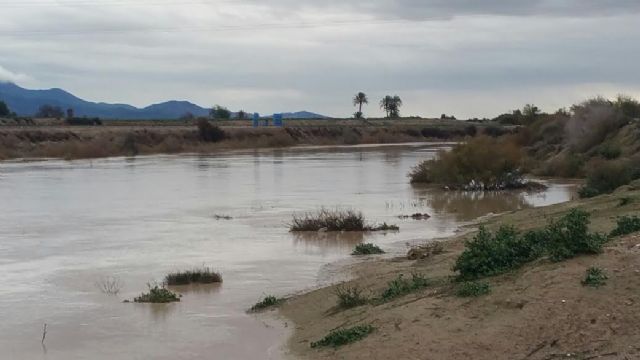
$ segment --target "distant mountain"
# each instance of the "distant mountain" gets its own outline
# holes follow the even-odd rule
[[[197,116],[205,116],[209,115],[209,110],[187,101],[170,101],[152,105],[144,108],[138,108],[125,104],[96,103],[83,100],[61,89],[37,90],[28,90],[12,83],[0,82],[0,99],[6,103],[11,110],[22,116],[33,116],[38,110],[41,105],[47,104],[60,107],[64,110],[72,108],[76,116],[99,117],[105,119],[176,119],[187,113]],[[283,114],[283,118],[319,119],[327,117],[318,114],[302,111],[303,112],[287,113]]]

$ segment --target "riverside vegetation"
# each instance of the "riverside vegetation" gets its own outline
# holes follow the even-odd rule
[[[479,359],[499,358],[507,352],[515,358],[545,359],[557,354],[588,358],[615,352],[620,355],[636,355],[634,324],[640,317],[633,309],[640,282],[637,278],[638,240],[633,234],[640,231],[640,219],[632,213],[640,211],[638,202],[622,199],[634,199],[640,195],[640,188],[626,187],[613,194],[541,208],[524,210],[487,219],[472,234],[437,243],[440,249],[416,260],[382,260],[356,265],[353,270],[356,279],[291,298],[281,311],[299,325],[289,345],[297,352],[315,360],[336,357],[352,359],[384,339],[386,345],[369,356],[377,360],[393,356],[408,358],[417,351],[427,357],[438,358],[437,353],[462,358],[473,353]],[[321,337],[347,332],[357,326],[372,326],[376,331],[335,345],[325,340],[324,345],[336,349],[310,352],[304,349],[305,341],[316,344]],[[600,346],[590,347],[588,339],[613,325],[618,331],[605,336]],[[586,337],[574,337],[569,329],[582,328]],[[561,339],[558,345],[550,344],[548,337]],[[503,343],[498,340],[502,335],[514,340]],[[617,271],[608,274],[603,269],[612,267]],[[481,329],[491,329],[486,337]],[[605,285],[608,291],[597,290]],[[421,342],[425,337],[434,341]]]

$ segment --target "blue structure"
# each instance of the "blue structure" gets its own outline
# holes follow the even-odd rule
[[[274,126],[278,127],[282,127],[283,125],[283,115],[281,114],[274,114],[273,116],[274,122]]]
[[[253,122],[253,127],[255,128],[259,127],[260,123],[259,125],[260,116],[259,113],[254,113],[253,115],[252,124]]]
[[[252,123],[253,127],[256,128],[262,126],[268,127],[269,125],[269,118],[264,118],[262,124],[261,123],[261,119],[259,113],[255,113],[253,114]],[[279,127],[283,127],[283,114],[274,114],[273,117],[273,126]]]

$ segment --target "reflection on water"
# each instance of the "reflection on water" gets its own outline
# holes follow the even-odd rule
[[[406,173],[421,160],[432,158],[440,147],[422,144],[417,146],[367,146],[225,153],[215,156],[158,156],[75,161],[52,161],[32,163],[0,162],[0,294],[0,359],[192,359],[255,359],[278,358],[275,348],[282,343],[282,329],[267,326],[244,311],[266,294],[282,296],[319,284],[337,273],[328,263],[349,259],[355,244],[372,241],[394,255],[405,251],[404,244],[451,235],[462,222],[487,214],[566,201],[571,197],[571,187],[553,184],[545,193],[443,193],[438,190],[414,188],[408,184]],[[369,222],[401,225],[400,233],[289,233],[287,224],[294,213],[316,210],[322,206],[361,209]],[[217,286],[196,286],[177,289],[183,296],[179,303],[164,305],[121,303],[146,291],[148,282],[161,281],[168,272],[196,267],[205,264],[222,273],[225,282]],[[126,284],[118,298],[104,295],[95,285],[95,280],[115,275]],[[417,212],[434,215],[427,221],[399,220],[398,215],[410,215]],[[40,341],[43,323],[50,327],[44,356]],[[213,214],[229,215],[233,220],[215,221]]]

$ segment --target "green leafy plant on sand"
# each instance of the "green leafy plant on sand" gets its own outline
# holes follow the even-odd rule
[[[222,277],[220,273],[213,271],[209,268],[205,268],[195,269],[186,271],[170,273],[165,278],[165,283],[172,286],[181,285],[186,285],[196,283],[205,284],[218,283],[222,283]]]
[[[410,278],[405,278],[403,274],[398,275],[398,277],[388,283],[388,287],[384,290],[381,296],[381,299],[386,302],[398,297],[402,296],[427,287],[429,286],[429,281],[422,274],[413,273]]]
[[[384,254],[385,252],[379,247],[375,245],[370,243],[365,243],[367,244],[359,244],[357,245],[352,253],[352,255],[365,255]]]
[[[362,295],[362,290],[358,287],[336,286],[335,293],[338,298],[338,307],[346,309],[351,308],[359,306],[366,304],[368,300],[366,296]]]
[[[588,229],[590,213],[580,210],[574,209],[557,221],[551,221],[546,228],[529,231],[523,234],[518,233],[512,226],[502,226],[494,235],[483,226],[472,241],[467,242],[465,251],[458,258],[453,269],[459,272],[459,280],[473,280],[484,277],[500,274],[517,268],[544,255],[548,255],[553,261],[559,261],[583,254],[593,254],[600,253],[607,239],[604,235],[589,233]]]
[[[611,237],[614,237],[626,235],[636,232],[640,231],[640,218],[637,216],[625,216],[617,218],[617,226],[610,234]]]
[[[334,330],[322,339],[316,342],[311,343],[312,348],[333,346],[332,347],[337,347],[355,342],[363,339],[373,332],[376,329],[370,325],[361,325],[350,328]]]
[[[149,285],[149,293],[143,293],[138,297],[134,298],[134,302],[139,303],[162,303],[179,302],[181,297],[177,294],[163,287],[156,285],[153,286]]]
[[[456,291],[456,295],[460,297],[478,297],[490,293],[491,289],[489,283],[479,282],[464,282],[458,286]]]
[[[252,306],[250,310],[254,312],[260,311],[271,307],[277,306],[284,302],[285,300],[286,299],[276,297],[271,295],[269,295],[264,297],[261,301]]]
[[[582,285],[592,287],[598,287],[606,285],[606,281],[608,278],[606,274],[603,269],[596,267],[591,267],[586,271],[586,275],[584,280],[582,281]]]

